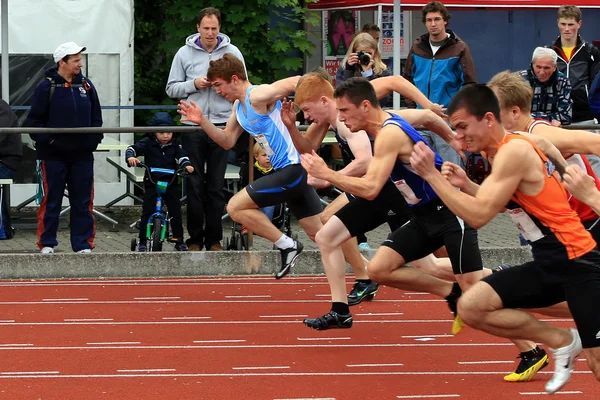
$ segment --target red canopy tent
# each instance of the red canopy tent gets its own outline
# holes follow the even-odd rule
[[[449,0],[447,1],[442,1],[447,8],[456,9],[465,9],[486,8],[490,9],[533,8],[557,8],[562,5],[566,4],[565,0],[481,0],[477,1],[457,0]],[[346,9],[358,9],[363,8],[373,9],[381,6],[386,7],[390,7],[394,6],[394,0],[371,1],[365,0],[319,0],[315,3],[309,3],[309,8],[319,10]],[[430,1],[418,1],[411,0],[407,1],[399,1],[403,10],[417,10],[421,8]],[[576,5],[581,8],[600,8],[600,2],[597,0],[579,0]]]

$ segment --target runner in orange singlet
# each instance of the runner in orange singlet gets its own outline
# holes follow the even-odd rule
[[[555,362],[554,376],[545,384],[547,393],[554,393],[569,381],[576,360],[583,348],[588,365],[600,381],[600,314],[593,309],[600,303],[600,253],[596,250],[596,243],[569,205],[567,192],[562,185],[555,166],[531,140],[521,135],[510,135],[502,127],[498,100],[492,90],[484,85],[469,85],[462,89],[453,99],[448,108],[448,115],[457,132],[457,139],[464,141],[463,151],[485,152],[493,170],[480,187],[469,183],[461,192],[454,189],[452,174],[445,176],[434,168],[432,152],[425,146],[415,146],[411,159],[412,166],[432,187],[453,213],[477,229],[490,222],[496,214],[508,208],[511,215],[532,247],[533,261],[492,274],[476,284],[464,294],[459,303],[459,313],[466,323],[477,329],[502,337],[513,339],[528,339],[548,345],[552,350]],[[537,309],[552,306],[563,301],[567,302],[578,330],[559,328],[540,321],[523,309]]]

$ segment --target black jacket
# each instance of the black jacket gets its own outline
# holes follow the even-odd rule
[[[93,127],[101,127],[103,122],[97,91],[90,80],[86,78],[80,73],[74,76],[70,86],[58,73],[57,66],[46,69],[46,77],[36,88],[32,102],[31,109],[24,126],[37,127],[60,128]],[[83,134],[30,134],[31,138],[36,142],[37,158],[43,160],[68,161],[84,161],[93,159],[93,153],[103,138],[103,134],[81,133]]]
[[[154,136],[147,137],[128,147],[125,154],[125,159],[132,157],[144,156],[144,164],[150,167],[156,168],[177,169],[177,165],[184,167],[191,165],[186,153],[176,139],[173,139],[163,146]]]
[[[20,165],[22,160],[22,142],[20,134],[0,134],[0,163],[12,170],[16,171]],[[5,101],[0,99],[0,127],[18,127],[18,121],[16,115]]]
[[[600,50],[591,44],[578,37],[576,46],[569,61],[562,49],[562,44],[559,36],[554,43],[550,46],[558,55],[557,66],[559,71],[566,75],[571,84],[573,104],[572,122],[577,122],[589,120],[594,118],[588,103],[589,90],[595,77],[600,70]]]

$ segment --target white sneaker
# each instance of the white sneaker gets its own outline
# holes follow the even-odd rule
[[[45,246],[47,247],[43,247],[41,251],[41,254],[51,254],[55,252],[53,247]]]
[[[575,362],[577,358],[582,351],[582,344],[577,330],[572,328],[569,330],[573,336],[573,341],[567,346],[557,349],[549,349],[553,352],[555,366],[554,367],[554,373],[551,379],[547,383],[545,387],[546,391],[550,394],[557,392],[561,388],[569,381],[574,368]]]
[[[92,250],[90,249],[83,249],[76,252],[79,254],[87,254],[92,253]]]

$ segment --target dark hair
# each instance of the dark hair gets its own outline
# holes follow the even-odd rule
[[[365,100],[369,101],[374,108],[381,108],[375,90],[371,84],[367,79],[360,77],[354,77],[345,81],[336,88],[334,92],[334,98],[339,98],[346,97],[350,102],[356,106],[358,106]]]
[[[381,31],[379,27],[375,24],[371,23],[368,23],[363,26],[361,31],[363,32],[367,32],[367,33],[372,31],[379,32]]]
[[[197,19],[197,24],[200,24],[203,18],[205,17],[214,15],[217,18],[219,26],[221,25],[221,14],[219,9],[212,7],[206,7],[201,10],[198,14]]]
[[[468,113],[472,115],[479,121],[484,117],[486,113],[491,112],[499,123],[501,122],[500,113],[500,105],[496,96],[492,90],[484,84],[468,84],[461,89],[452,99],[447,110],[447,114],[450,116],[461,109],[465,109]]]
[[[438,12],[443,16],[444,21],[449,22],[451,17],[451,15],[448,11],[444,4],[438,1],[432,1],[424,6],[422,10],[422,21],[425,25],[426,21],[426,17],[427,13],[434,12]]]
[[[210,61],[207,75],[207,79],[210,81],[220,78],[229,83],[231,82],[231,77],[235,75],[242,80],[248,80],[243,62],[230,53],[226,53],[223,57],[217,60]]]

